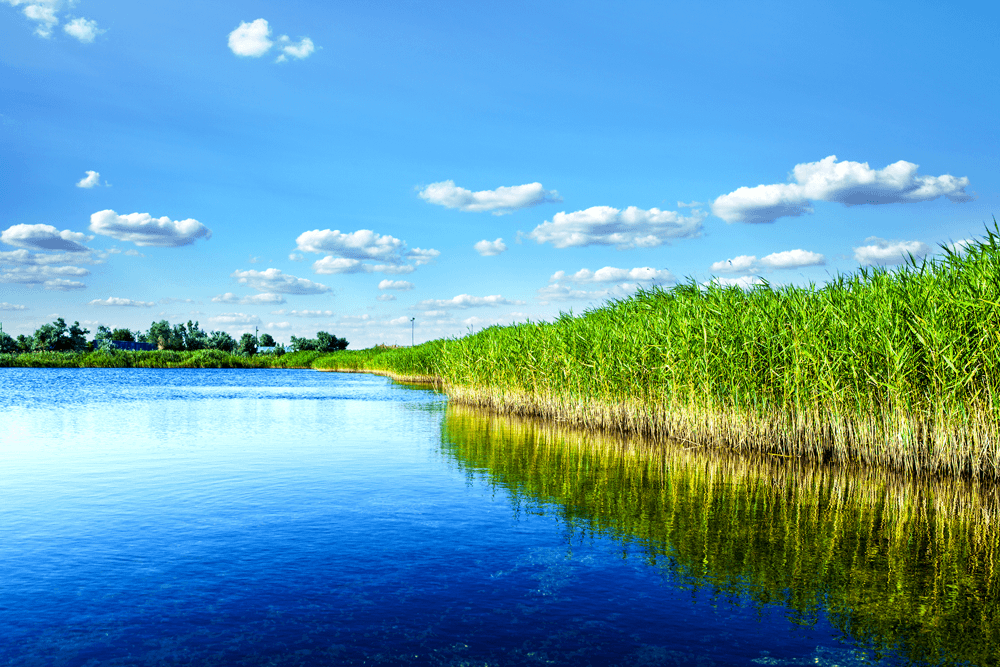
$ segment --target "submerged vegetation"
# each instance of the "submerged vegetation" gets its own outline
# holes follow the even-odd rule
[[[623,439],[555,423],[497,414],[453,404],[448,407],[442,429],[442,450],[472,477],[480,477],[509,494],[516,507],[558,515],[569,529],[568,549],[591,533],[618,540],[627,556],[642,558],[678,586],[710,590],[721,602],[730,599],[786,609],[791,621],[808,627],[824,616],[849,639],[878,651],[895,650],[915,664],[995,664],[1000,649],[1000,526],[996,521],[1000,501],[991,483],[903,474],[870,467],[848,468],[806,460],[759,455],[705,454],[699,449],[637,438]]]

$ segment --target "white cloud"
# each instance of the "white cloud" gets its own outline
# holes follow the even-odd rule
[[[246,57],[261,57],[272,47],[273,43],[269,38],[271,31],[267,21],[262,17],[249,23],[243,22],[228,35],[228,46],[234,54]]]
[[[212,233],[206,226],[194,219],[174,221],[167,217],[154,218],[148,213],[136,213],[121,215],[112,210],[104,210],[92,214],[89,229],[98,234],[109,236],[118,240],[131,242],[139,246],[176,247],[192,244],[199,238],[210,239]]]
[[[539,182],[515,186],[503,186],[495,189],[475,192],[456,186],[452,179],[428,185],[419,192],[419,196],[427,202],[464,211],[475,212],[491,211],[496,215],[508,214],[515,210],[542,204],[563,201],[556,190],[546,191]]]
[[[293,310],[289,311],[283,310],[278,311],[274,311],[270,314],[285,315],[294,317],[307,318],[331,317],[336,314],[330,310]]]
[[[768,223],[782,216],[797,216],[813,212],[811,201],[839,202],[848,205],[902,203],[928,201],[944,196],[955,202],[964,202],[974,198],[964,191],[969,184],[968,177],[957,178],[947,174],[940,176],[922,176],[917,174],[918,165],[901,160],[880,170],[872,170],[868,164],[848,161],[837,162],[836,156],[832,155],[817,162],[796,164],[791,175],[796,182],[743,187],[719,197],[712,203],[712,212],[727,222]]]
[[[385,302],[398,300],[396,296],[392,294],[382,294],[377,297],[377,301]]]
[[[398,290],[405,291],[414,289],[414,284],[407,281],[399,280],[395,281],[389,280],[381,280],[378,285],[378,289],[383,290]]]
[[[18,311],[27,310],[27,307],[23,305],[13,304],[6,302],[0,302],[0,311]]]
[[[266,328],[274,330],[286,330],[292,328],[291,323],[287,322],[269,322],[266,327]]]
[[[95,299],[89,302],[88,305],[103,306],[134,307],[152,307],[156,304],[153,302],[147,302],[134,300],[126,298],[110,297],[105,300]]]
[[[82,233],[66,230],[60,231],[51,225],[39,224],[17,224],[0,233],[0,241],[16,247],[45,250],[59,250],[71,252],[86,252],[91,250],[81,244],[93,238]]]
[[[493,307],[509,305],[523,305],[525,301],[515,301],[509,300],[499,295],[495,295],[480,297],[464,294],[455,296],[451,299],[441,300],[425,300],[411,307],[415,310],[421,310],[433,308],[448,309],[456,308],[463,309],[474,307]]]
[[[254,315],[239,313],[225,313],[208,318],[208,321],[214,324],[227,325],[258,325],[262,323],[261,319]]]
[[[876,237],[870,237],[865,240],[869,245],[854,248],[855,259],[862,265],[891,265],[903,263],[908,260],[910,255],[920,258],[928,254],[931,250],[929,246],[919,241],[890,241]]]
[[[88,250],[84,252],[61,252],[50,254],[34,253],[21,249],[13,251],[0,251],[0,264],[39,265],[45,265],[64,264],[68,262],[97,264],[103,263],[105,256]]]
[[[444,310],[427,310],[422,313],[423,317],[433,318],[437,318],[444,317],[448,316],[448,311]]]
[[[394,326],[410,326],[410,317],[402,316],[389,320],[388,324]]]
[[[290,253],[288,257],[292,261],[301,261],[305,259],[304,255],[298,253],[292,252],[294,253]]]
[[[733,273],[757,271],[757,257],[753,255],[741,255],[730,259],[714,262],[710,268],[711,272]]]
[[[98,28],[96,21],[90,20],[80,17],[72,20],[63,26],[64,32],[84,43],[92,43],[97,35],[106,31]]]
[[[615,245],[620,249],[657,247],[672,238],[687,238],[699,236],[706,213],[695,210],[687,218],[675,212],[656,209],[643,210],[632,206],[623,211],[609,206],[597,206],[569,213],[561,212],[554,215],[552,221],[547,221],[536,227],[528,236],[539,243],[551,243],[557,248],[580,247],[594,245]]]
[[[269,293],[263,293],[255,295],[242,297],[230,292],[211,298],[213,302],[243,305],[278,304],[282,304],[286,302],[285,298],[279,294]]]
[[[303,59],[312,54],[315,50],[315,46],[311,39],[307,37],[303,37],[297,42],[290,42],[289,36],[285,35],[278,39],[283,45],[279,47],[283,53],[277,58],[276,62],[283,62],[287,61],[289,57],[296,59]]]
[[[159,302],[162,305],[167,305],[175,303],[195,303],[194,299],[187,299],[166,297],[159,299]]]
[[[85,172],[87,176],[76,183],[76,187],[89,189],[100,185],[100,174],[96,171],[88,170]]]
[[[269,293],[296,294],[317,294],[329,291],[329,287],[322,284],[288,275],[275,268],[270,268],[263,271],[250,270],[244,271],[234,271],[231,275],[241,284],[247,285],[260,292]]]
[[[316,230],[301,233],[296,240],[298,250],[303,252],[320,253],[329,253],[334,256],[348,259],[389,261],[395,263],[406,246],[405,242],[390,235],[381,235],[365,229],[350,233],[342,233],[338,230]]]
[[[550,282],[558,282],[562,281],[578,283],[608,283],[628,280],[641,281],[657,281],[663,283],[675,283],[675,277],[669,270],[646,267],[640,267],[629,269],[618,268],[608,266],[593,272],[588,269],[582,269],[574,274],[567,274],[563,271],[558,271],[550,277]]]
[[[44,289],[56,291],[68,291],[80,289],[83,289],[87,286],[82,282],[65,279],[52,279],[44,282],[43,285]],[[0,278],[0,282],[4,281]]]
[[[426,250],[416,247],[406,253],[405,257],[413,261],[418,266],[432,263],[436,258],[440,256],[440,251],[433,249],[426,249]]]
[[[49,289],[57,289],[61,283],[59,279],[66,276],[81,277],[91,274],[88,270],[80,267],[68,266],[57,266],[43,265],[39,266],[16,267],[3,269],[4,273],[0,274],[0,283],[32,285],[42,285]],[[82,287],[84,283],[77,283]]]
[[[765,281],[759,277],[750,275],[746,275],[735,278],[717,277],[702,284],[706,286],[713,284],[723,287],[738,287],[745,290],[749,290],[756,285],[760,285],[765,284]]]
[[[482,256],[496,256],[506,251],[507,247],[503,242],[502,238],[498,238],[494,241],[482,240],[474,244],[474,249]]]
[[[597,290],[582,290],[564,283],[557,282],[541,288],[537,292],[539,301],[544,305],[554,301],[585,300],[603,300],[628,297],[633,294],[642,286],[638,283],[625,283]]]
[[[825,255],[800,249],[792,250],[772,253],[762,258],[760,262],[764,267],[775,269],[789,269],[810,266],[825,265]]]

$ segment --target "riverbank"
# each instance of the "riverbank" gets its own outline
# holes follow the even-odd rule
[[[996,227],[984,238],[939,258],[894,269],[861,269],[822,286],[739,289],[686,283],[668,290],[655,288],[572,317],[566,313],[553,322],[495,326],[460,339],[432,342],[412,348],[384,348],[317,356],[310,366],[332,370],[370,370],[400,375],[437,377],[453,401],[511,414],[541,417],[592,429],[688,441],[690,445],[873,465],[915,472],[997,478],[1000,474],[1000,239]]]
[[[110,353],[0,355],[0,365],[124,366],[180,368],[297,368],[382,374],[401,381],[438,383],[453,401],[508,414],[540,417],[595,430],[681,440],[692,446],[865,464],[914,472],[1000,478],[1000,229],[995,227],[982,239],[936,259],[892,269],[862,269],[821,286],[738,289],[688,283],[669,289],[654,288],[575,316],[563,313],[556,321],[491,327],[460,339],[438,340],[407,348],[380,346],[358,351],[310,352],[244,357],[215,351]]]

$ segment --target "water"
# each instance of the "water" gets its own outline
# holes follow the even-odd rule
[[[620,461],[589,454],[563,456],[575,446],[550,433],[447,407],[443,395],[367,375],[271,370],[0,369],[0,665],[316,665],[818,665],[905,664],[906,658],[857,638],[874,636],[860,611],[846,624],[834,591],[806,577],[801,585],[819,601],[808,610],[765,570],[783,568],[765,559],[755,567],[733,567],[714,551],[695,567],[679,523],[699,520],[691,508],[666,513],[642,504],[672,486]],[[966,589],[996,593],[992,581],[974,579]],[[722,493],[746,481],[721,481]],[[912,643],[902,628],[899,641]]]

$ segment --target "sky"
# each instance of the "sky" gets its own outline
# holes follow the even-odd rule
[[[0,0],[0,321],[6,333],[28,334],[52,319],[144,330],[154,321],[198,321],[204,330],[271,333],[279,342],[328,330],[357,348],[457,336],[489,326],[580,313],[654,284],[809,285],[869,266],[897,267],[906,256],[934,257],[943,246],[982,236],[1000,209],[1000,70],[995,45],[997,5],[914,2],[517,2],[234,1]]]

